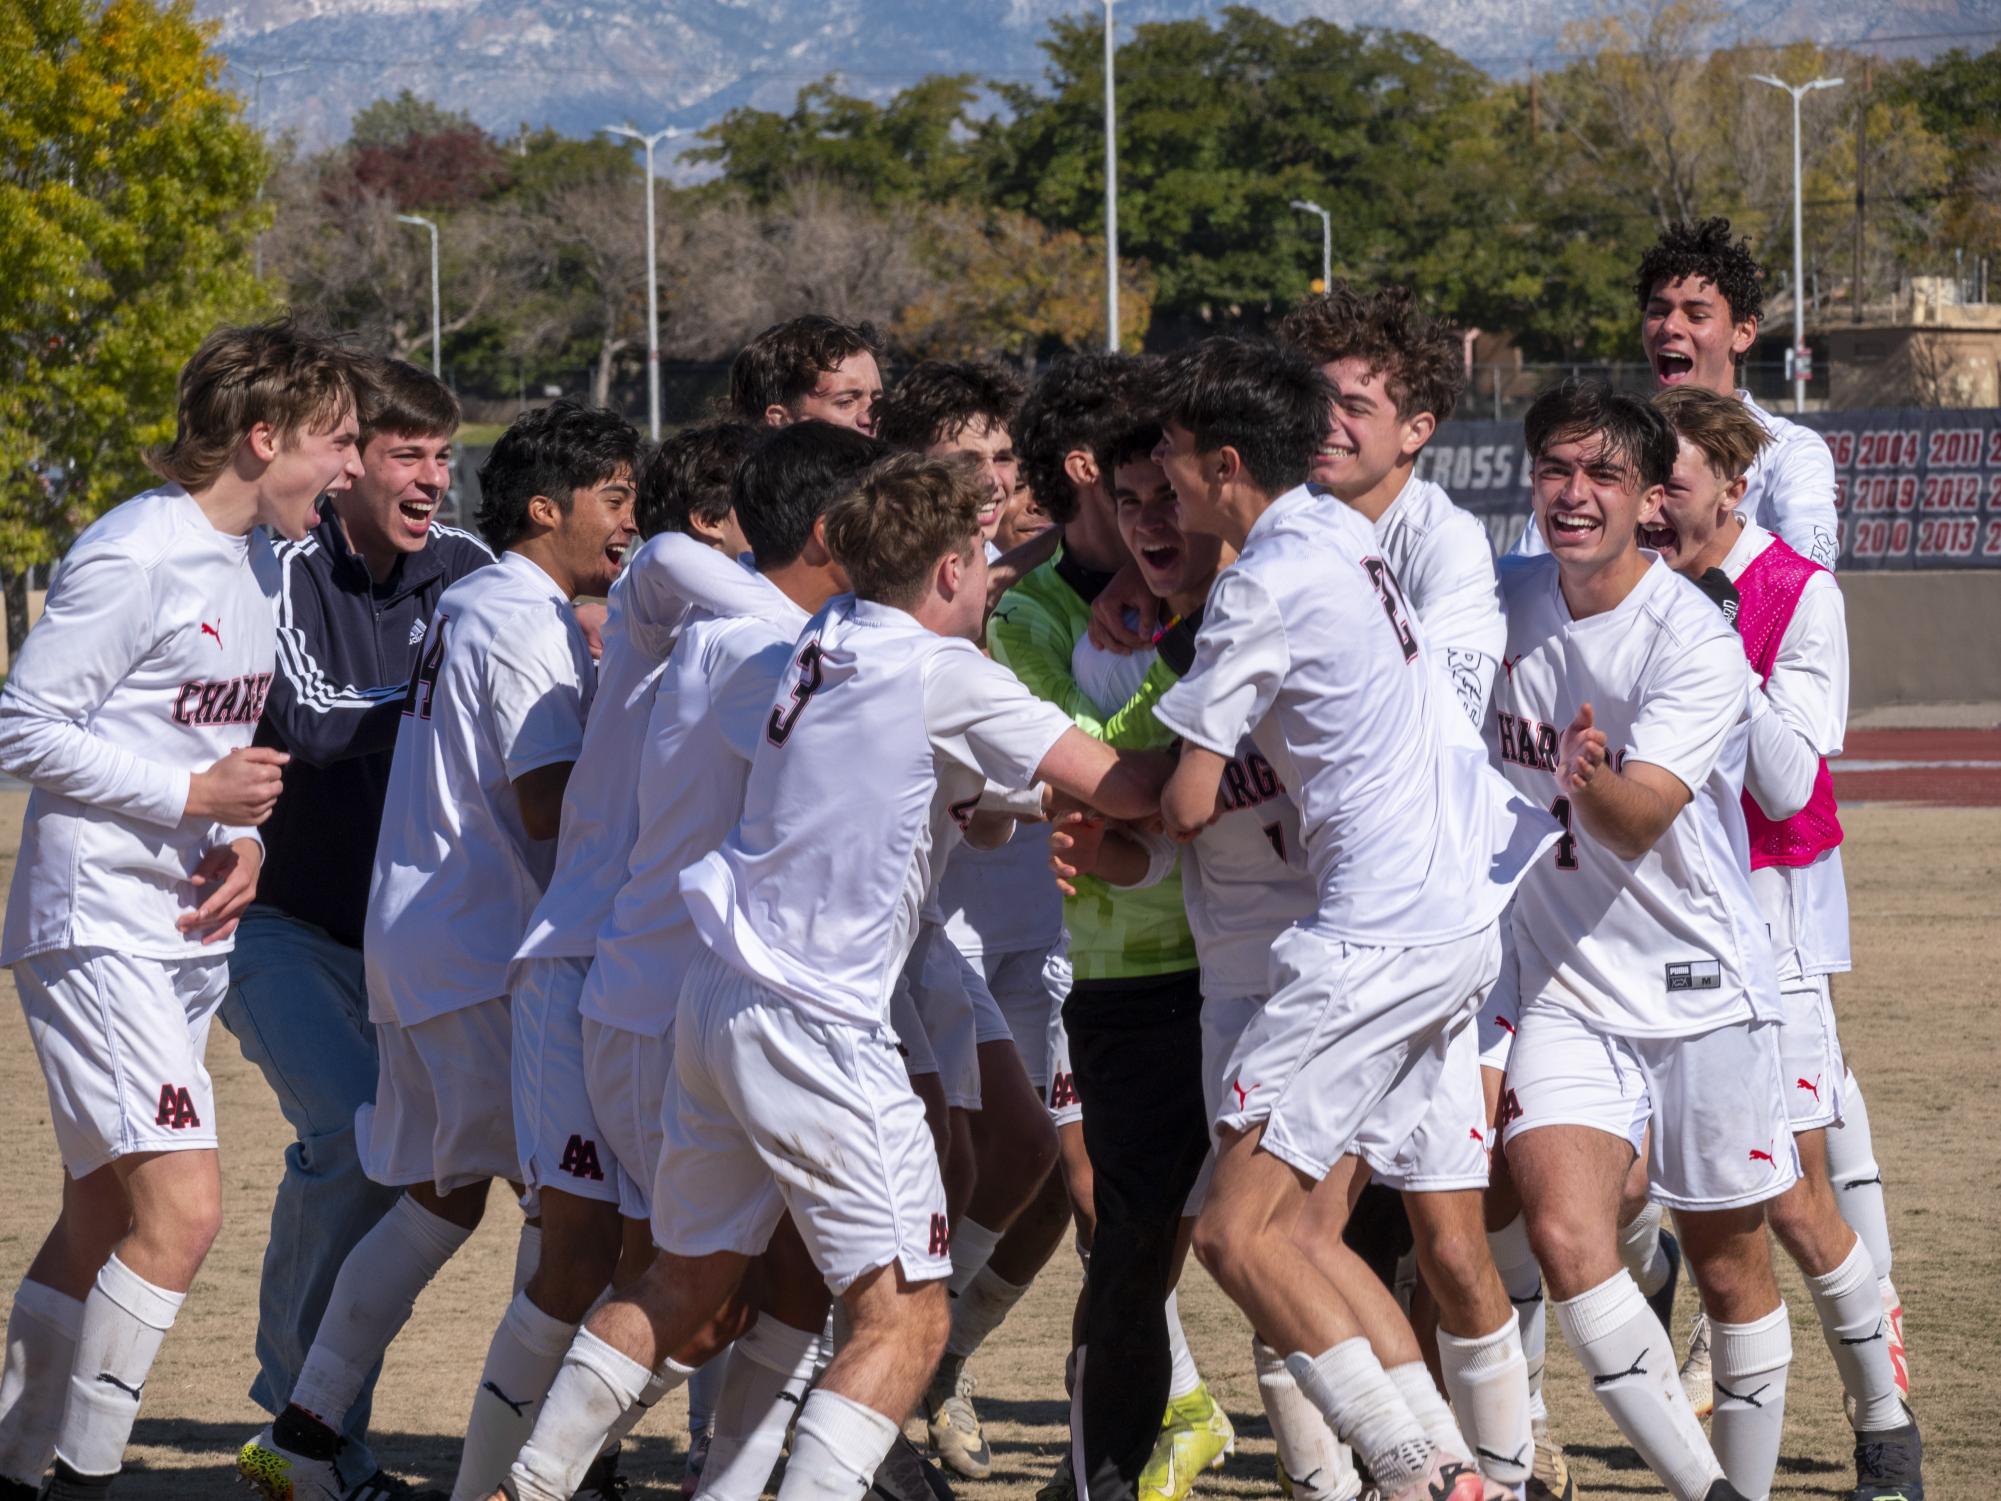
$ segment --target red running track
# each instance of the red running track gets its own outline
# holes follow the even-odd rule
[[[1847,736],[1843,755],[1832,763],[1836,796],[1841,804],[1881,801],[1964,807],[2001,807],[2001,730],[1917,729],[1856,731]]]

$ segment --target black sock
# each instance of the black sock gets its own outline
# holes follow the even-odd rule
[[[43,1493],[44,1501],[100,1501],[109,1495],[118,1471],[100,1475],[86,1475],[76,1470],[58,1456],[54,1463],[53,1473],[47,1489]]]
[[[311,1414],[296,1405],[289,1405],[273,1425],[273,1440],[282,1448],[311,1460],[331,1463],[342,1444],[341,1436]]]

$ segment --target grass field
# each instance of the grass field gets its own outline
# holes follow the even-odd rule
[[[1925,1427],[1931,1501],[1988,1501],[1998,1490],[1976,1448],[1992,1431],[2001,1383],[2001,1098],[2001,1025],[1993,1002],[2001,988],[2001,809],[1918,808],[1879,804],[1844,809],[1856,968],[1836,988],[1844,1040],[1867,1093],[1888,1189],[1918,1408]],[[218,1025],[210,1052],[223,1145],[226,1225],[152,1376],[120,1496],[132,1501],[221,1495],[230,1482],[233,1451],[264,1419],[247,1399],[265,1222],[288,1134],[268,1090]],[[495,1196],[483,1229],[426,1294],[390,1357],[375,1402],[377,1449],[387,1465],[447,1490],[486,1340],[506,1301],[517,1219],[504,1194]],[[966,1501],[1023,1501],[1051,1470],[1064,1439],[1063,1359],[1079,1268],[1064,1252],[973,1366],[998,1463],[994,1480],[958,1487]],[[0,1007],[0,1126],[15,1158],[0,1235],[0,1287],[9,1296],[55,1212],[60,1188],[44,1088],[16,1006]],[[1198,1495],[1275,1496],[1271,1442],[1260,1414],[1244,1323],[1192,1262],[1181,1305],[1197,1359],[1242,1436],[1236,1456],[1198,1487]],[[1853,1477],[1838,1384],[1796,1271],[1780,1267],[1796,1327],[1787,1434],[1775,1497],[1845,1497]],[[1552,1329],[1548,1389],[1557,1434],[1569,1449],[1582,1497],[1663,1495],[1609,1423]],[[678,1478],[684,1441],[678,1399],[644,1424],[627,1462],[637,1496],[664,1496]],[[0,848],[14,849],[24,797],[0,793]],[[1692,1303],[1684,1294],[1677,1318],[1684,1330]]]

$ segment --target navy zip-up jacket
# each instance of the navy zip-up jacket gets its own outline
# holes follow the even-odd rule
[[[281,797],[261,833],[266,851],[257,900],[324,929],[341,943],[360,948],[374,856],[402,703],[438,598],[450,584],[494,559],[486,544],[473,534],[433,523],[426,547],[401,557],[385,582],[376,585],[330,510],[302,541],[273,543],[266,585],[276,620],[276,673],[255,742],[290,751]]]

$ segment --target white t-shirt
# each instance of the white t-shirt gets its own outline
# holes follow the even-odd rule
[[[1071,721],[967,641],[935,635],[902,610],[843,595],[813,617],[773,702],[746,789],[743,818],[718,850],[683,873],[682,886],[704,943],[728,962],[823,1020],[865,1027],[887,1026],[890,991],[910,949],[934,862],[956,843],[988,783],[1023,789]]]
[[[231,940],[205,944],[176,930],[176,920],[200,904],[188,878],[207,850],[253,832],[184,816],[192,774],[250,743],[272,681],[274,620],[252,564],[269,550],[261,536],[220,533],[184,489],[171,484],[136,496],[97,519],[72,545],[56,571],[42,616],[24,642],[0,693],[0,769],[31,784],[0,948],[0,962],[10,963],[57,948],[100,947],[147,958],[174,959],[227,953]]]
[[[1470,724],[1478,728],[1484,721],[1506,636],[1492,546],[1480,520],[1455,505],[1441,487],[1414,474],[1374,525],[1378,545],[1422,624],[1425,641],[1452,685]]]
[[[634,777],[639,791],[633,839],[619,870],[620,884],[594,938],[595,960],[581,996],[581,1014],[603,1024],[650,1036],[662,1036],[675,1016],[682,976],[701,944],[679,884],[681,872],[719,846],[742,816],[745,784],[776,693],[809,616],[768,582],[757,609],[728,616],[696,616],[688,625],[653,698]]]
[[[1488,730],[1506,775],[1521,792],[1549,807],[1570,832],[1533,869],[1516,896],[1514,923],[1522,1000],[1551,1003],[1610,1033],[1651,1037],[1689,1035],[1734,1022],[1778,1017],[1778,991],[1771,953],[1750,887],[1748,843],[1740,798],[1755,680],[1735,631],[1703,592],[1650,554],[1651,566],[1617,608],[1580,620],[1571,618],[1552,558],[1508,559],[1500,571],[1510,636]],[[1647,854],[1628,862],[1602,846],[1573,818],[1553,776],[1560,737],[1587,701],[1615,762],[1645,761],[1676,776],[1693,797]]]
[[[1237,562],[1219,576],[1207,601],[1193,668],[1156,706],[1157,718],[1185,739],[1230,759],[1249,734],[1298,803],[1307,858],[1319,894],[1315,928],[1341,940],[1372,946],[1418,946],[1476,933],[1498,917],[1528,862],[1557,833],[1546,814],[1515,796],[1487,764],[1484,751],[1424,645],[1423,635],[1367,520],[1324,490],[1304,485],[1276,499],[1251,528]]]
[[[1776,533],[1799,553],[1829,569],[1836,568],[1839,552],[1839,526],[1836,506],[1837,484],[1833,455],[1821,433],[1760,408],[1747,391],[1739,390],[1736,394],[1771,437],[1747,474],[1747,490],[1738,510],[1746,521]]]
[[[1755,783],[1762,760],[1781,758],[1794,763],[1783,770],[1788,779],[1811,778],[1819,760],[1837,758],[1843,747],[1848,712],[1849,654],[1842,594],[1832,575],[1815,572],[1804,586],[1763,691],[1774,712],[1751,739],[1747,774]],[[1752,872],[1752,884],[1769,927],[1780,975],[1784,979],[1846,971],[1851,967],[1848,907],[1839,845],[1804,867],[1773,866]],[[1775,541],[1773,534],[1757,524],[1745,524],[1721,567],[1733,582]]]
[[[685,535],[669,532],[655,536],[629,556],[610,592],[593,704],[575,769],[565,791],[554,871],[519,949],[519,957],[588,957],[622,880],[638,822],[641,755],[658,680],[669,652],[695,609],[730,615],[754,608],[776,591],[760,575]]]
[[[595,679],[591,657],[569,602],[543,568],[514,551],[450,586],[438,602],[400,724],[375,857],[363,946],[371,1019],[409,1026],[505,994],[507,969],[553,869],[557,841],[529,839],[512,782],[537,768],[577,760]]]

